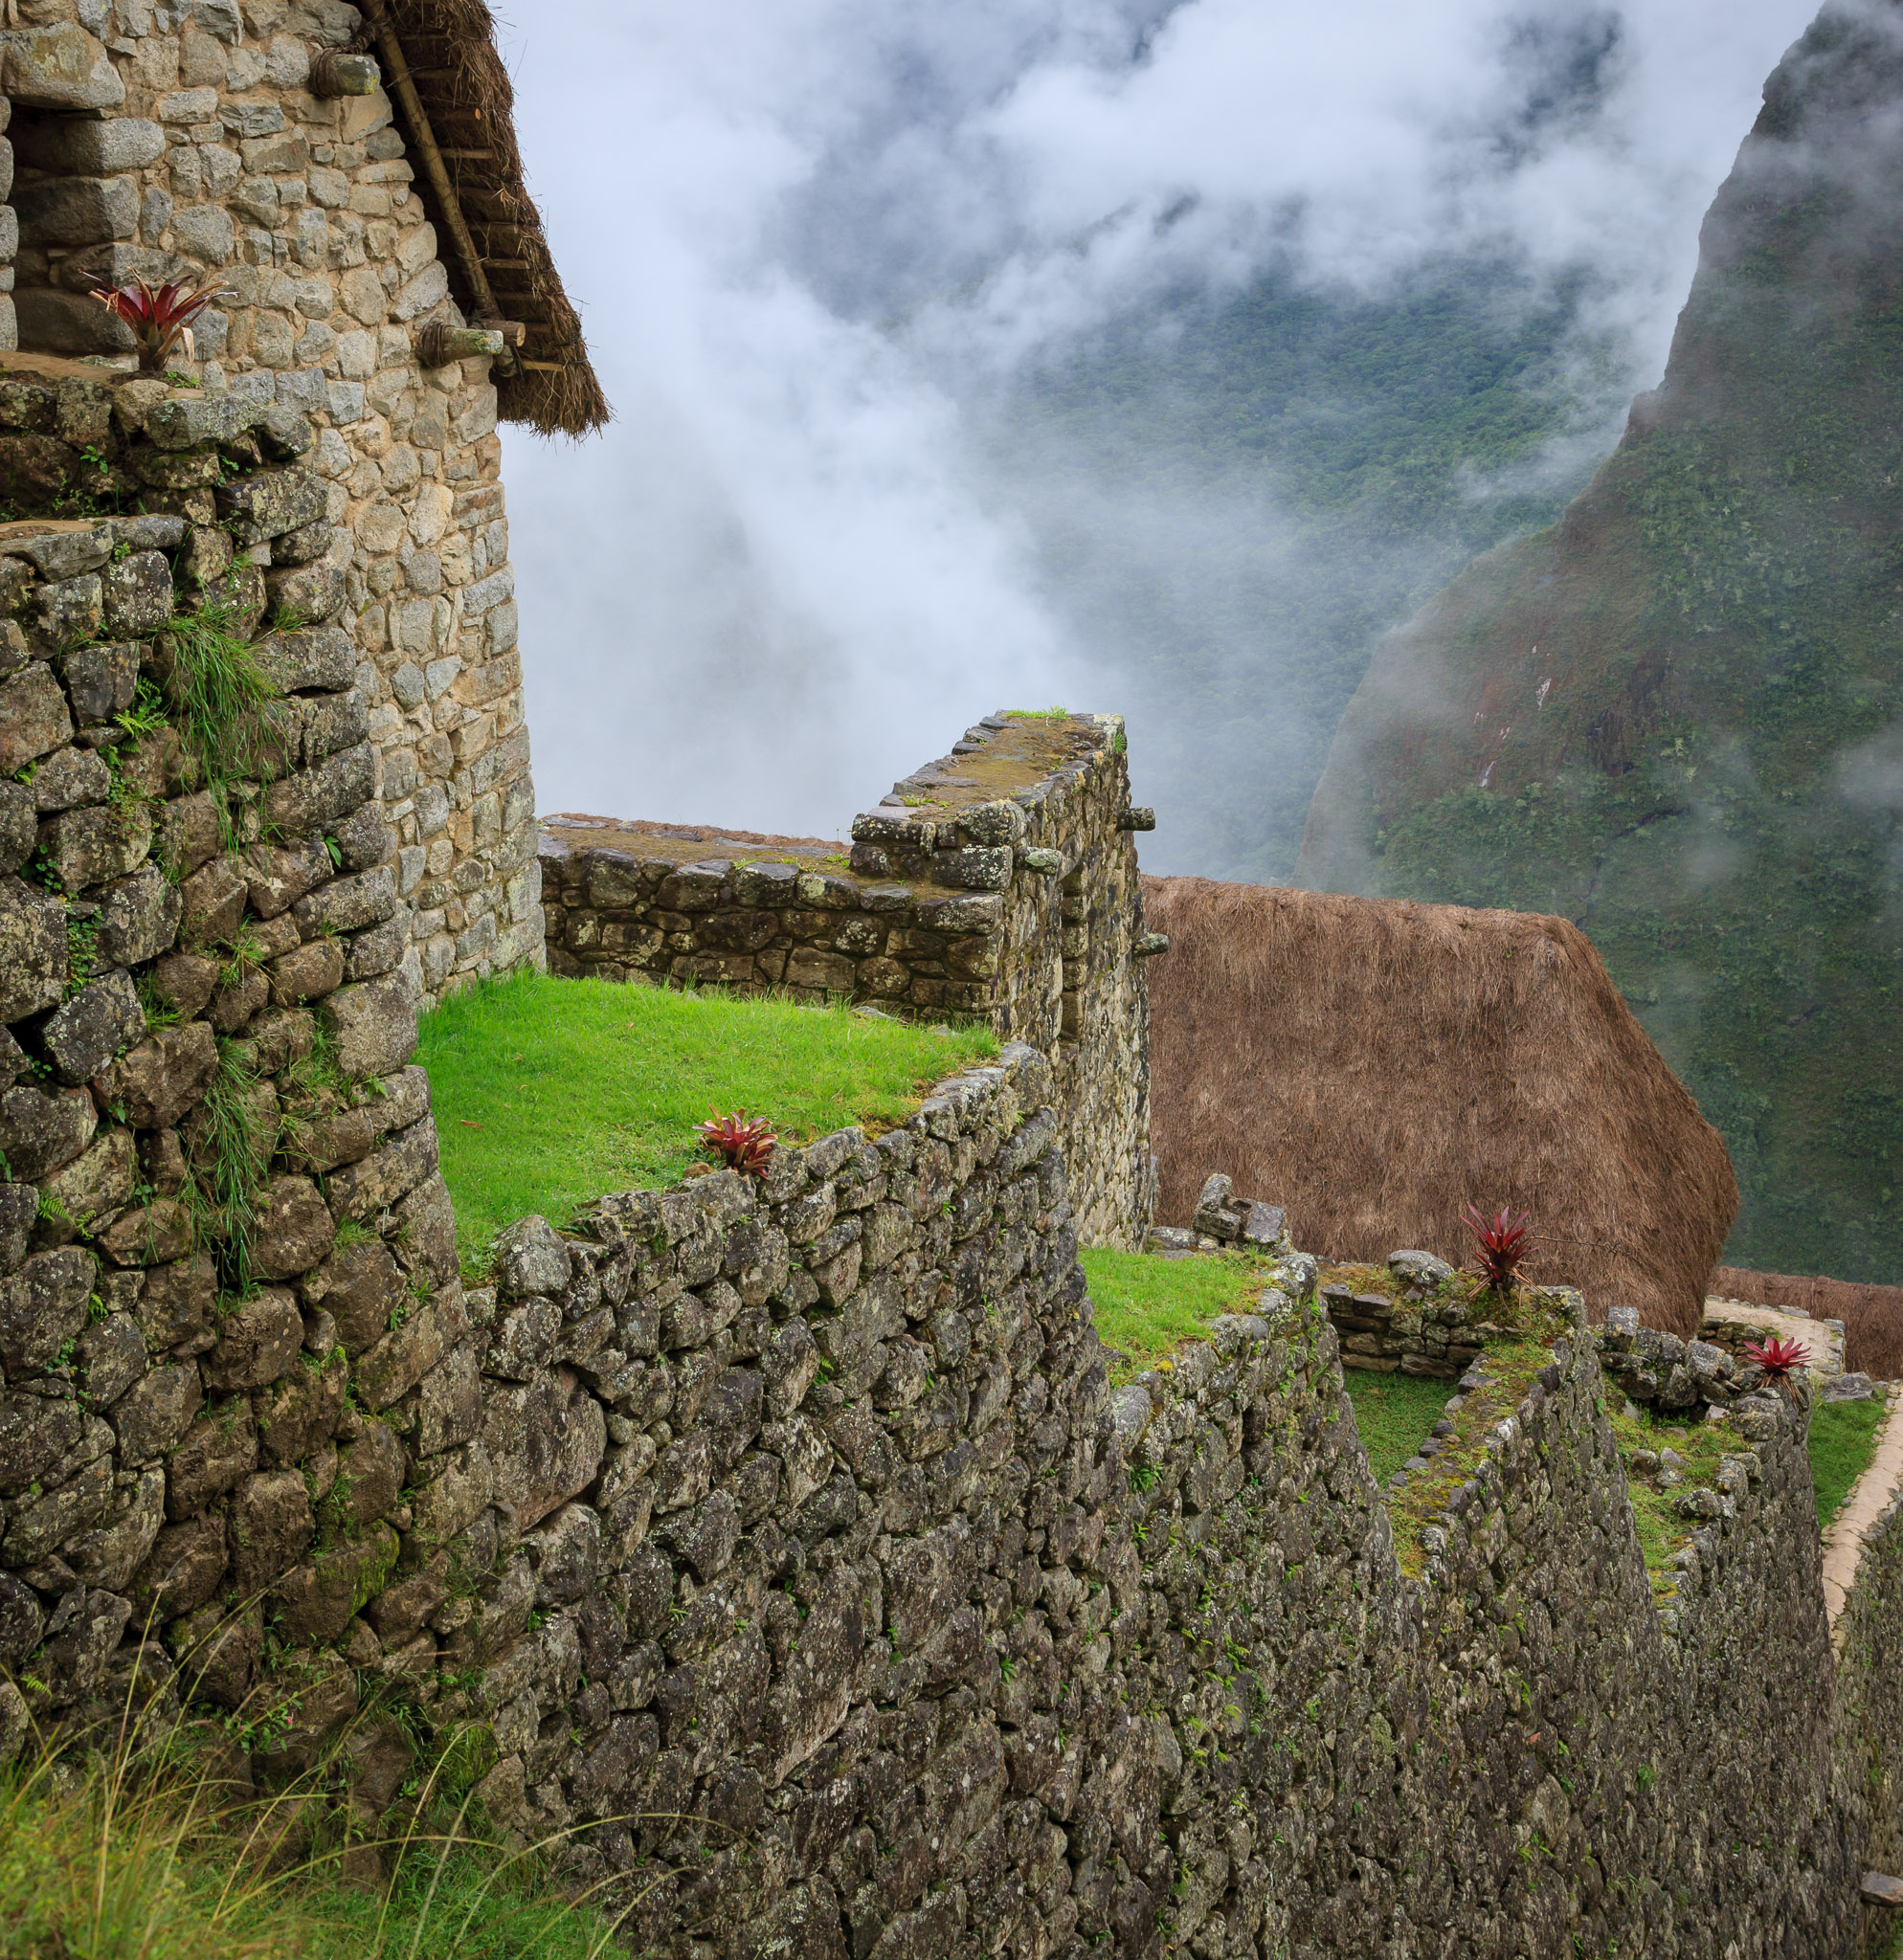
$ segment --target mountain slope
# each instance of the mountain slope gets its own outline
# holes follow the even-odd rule
[[[1032,527],[1048,590],[1142,740],[1133,751],[1138,792],[1162,815],[1146,864],[1233,879],[1284,880],[1291,876],[1308,807],[1334,729],[1378,636],[1480,549],[1556,514],[1587,475],[1576,446],[1584,429],[1602,429],[1613,362],[1580,325],[1581,278],[1542,288],[1511,261],[1433,258],[1379,297],[1308,288],[1290,267],[1276,267],[1220,300],[1197,289],[1167,295],[1040,369],[1011,399],[993,451]]]
[[[1745,1200],[1728,1255],[1741,1264],[1885,1281],[1903,1277],[1903,6],[1829,5],[1766,84],[1765,107],[1705,222],[1697,274],[1659,391],[1637,402],[1621,447],[1552,529],[1496,547],[1381,645],[1343,721],[1310,813],[1298,880],[1329,888],[1563,912],[1586,928],[1646,1025],[1729,1141]]]

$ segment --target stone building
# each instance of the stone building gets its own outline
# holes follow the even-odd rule
[[[81,361],[128,356],[131,336],[86,290],[91,283],[217,276],[227,292],[199,325],[192,385],[122,384],[101,427],[75,411],[51,426],[38,397],[0,407],[0,500],[10,516],[173,511],[193,524],[185,566],[205,584],[227,574],[233,552],[262,573],[266,602],[348,630],[395,848],[393,867],[410,940],[405,961],[425,998],[455,980],[542,959],[531,783],[497,422],[579,436],[609,414],[523,181],[509,119],[510,90],[481,0],[355,7],[326,0],[9,0],[3,34],[0,242],[0,348]],[[121,453],[158,409],[186,441],[221,440],[272,406],[306,418],[315,443],[294,465],[312,477],[313,525],[246,546],[217,527],[211,487],[150,459],[135,479]]]

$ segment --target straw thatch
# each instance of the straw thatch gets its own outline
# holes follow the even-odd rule
[[[1689,1335],[1697,1328],[1708,1281],[1738,1204],[1725,1147],[1628,1011],[1586,937],[1564,919],[1181,879],[1144,879],[1146,924],[1170,937],[1171,952],[1151,967],[1153,1137],[1161,1158],[1161,1218],[1187,1225],[1205,1176],[1226,1170],[1240,1192],[1284,1206],[1297,1245],[1345,1260],[1378,1260],[1397,1248],[1422,1248],[1458,1262],[1471,1250],[1458,1218],[1463,1206],[1531,1208],[1540,1252],[1529,1277],[1581,1286],[1597,1319],[1614,1303],[1637,1307],[1646,1324]]]
[[[1903,1287],[1767,1273],[1721,1266],[1713,1273],[1711,1291],[1717,1296],[1763,1306],[1800,1308],[1813,1318],[1841,1320],[1845,1328],[1845,1368],[1884,1380],[1903,1379]]]
[[[510,374],[501,363],[496,373],[501,416],[549,434],[584,434],[606,424],[612,413],[590,361],[577,313],[563,290],[535,205],[525,189],[524,168],[513,126],[513,86],[493,40],[494,18],[483,0],[368,0],[362,43],[377,53],[376,30],[386,27],[394,34],[453,189],[459,213],[500,314],[527,329]],[[454,295],[467,319],[484,311],[428,172],[419,169],[416,187],[436,222]],[[400,122],[412,122],[396,87],[391,87]],[[407,132],[414,146],[422,147],[422,133],[413,126]]]

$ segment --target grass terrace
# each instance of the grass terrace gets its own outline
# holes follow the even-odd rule
[[[1820,1532],[1827,1529],[1854,1484],[1873,1457],[1888,1403],[1878,1394],[1867,1400],[1833,1403],[1820,1401],[1813,1407],[1808,1444]]]
[[[499,1229],[530,1213],[563,1225],[577,1207],[603,1193],[670,1184],[704,1157],[693,1129],[712,1112],[765,1115],[782,1139],[798,1145],[855,1123],[874,1135],[906,1122],[933,1081],[998,1051],[989,1028],[932,1026],[859,1013],[852,1009],[522,973],[459,993],[423,1017],[417,1058],[430,1072],[444,1176],[456,1204],[462,1258],[478,1261]]]
[[[1172,1366],[1176,1349],[1206,1337],[1209,1322],[1221,1315],[1253,1313],[1269,1275],[1270,1259],[1243,1252],[1171,1257],[1087,1247],[1080,1252],[1102,1341],[1127,1358],[1129,1373]],[[1343,1378],[1374,1475],[1382,1484],[1421,1447],[1454,1392],[1451,1382],[1348,1368]]]
[[[1128,1358],[1130,1374],[1172,1366],[1175,1350],[1207,1336],[1209,1322],[1224,1314],[1252,1314],[1268,1281],[1268,1261],[1245,1253],[1173,1257],[1085,1247],[1078,1256],[1088,1283],[1100,1340]]]

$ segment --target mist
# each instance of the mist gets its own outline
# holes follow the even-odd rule
[[[1629,393],[1655,381],[1695,257],[1699,218],[1756,114],[1762,79],[1812,11],[1798,0],[1653,0],[1640,7],[1348,0],[1326,11],[1243,0],[977,0],[955,11],[895,0],[706,0],[695,10],[572,0],[505,33],[530,183],[617,419],[580,446],[508,432],[506,463],[540,808],[828,835],[994,707],[1055,702],[1128,713],[1137,795],[1160,809],[1150,868],[1280,877],[1357,659],[1489,527],[1534,521],[1609,449]],[[1465,475],[1464,502],[1431,538],[1384,520],[1318,530],[1285,464],[1171,434],[1206,408],[1210,354],[1186,377],[1179,359],[1265,284],[1352,323],[1447,289],[1505,346],[1537,319],[1545,352],[1515,385],[1564,405],[1508,476]],[[1367,406],[1332,400],[1323,361],[1300,413],[1350,427]]]

